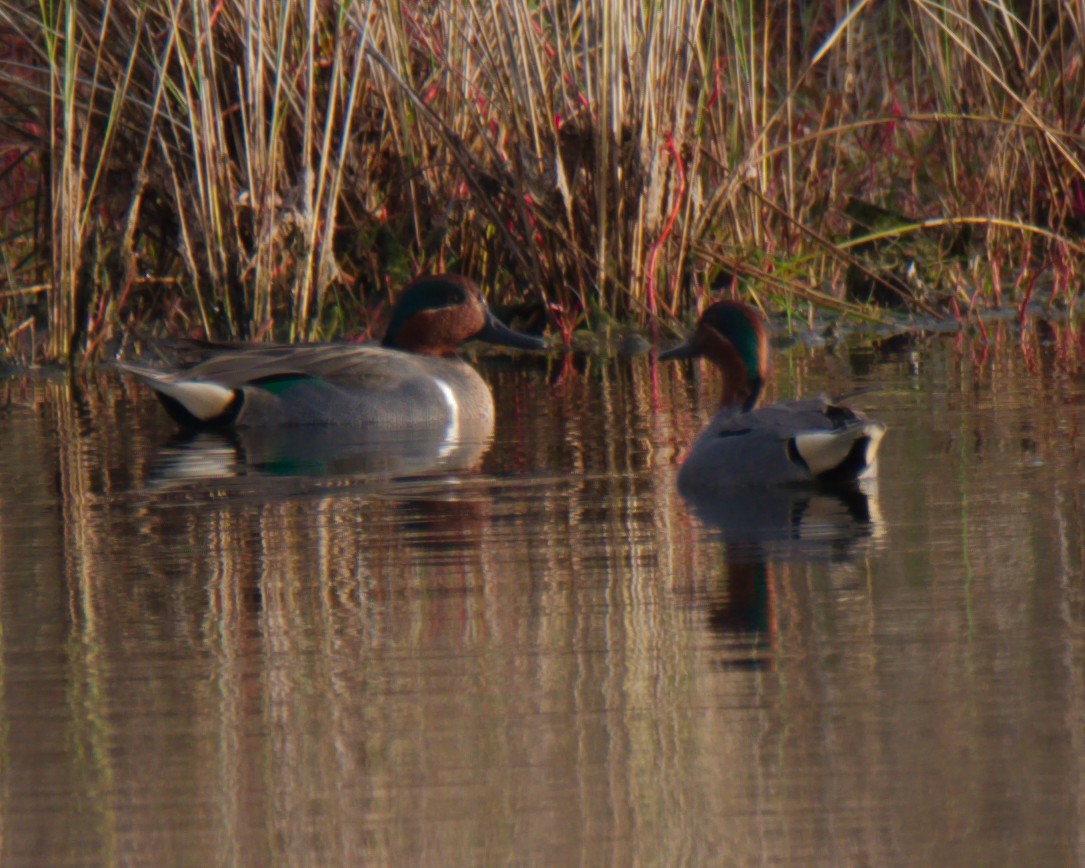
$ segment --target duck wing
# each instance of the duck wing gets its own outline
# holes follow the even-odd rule
[[[199,363],[182,369],[162,369],[125,361],[116,366],[151,387],[174,418],[187,427],[239,425],[402,423],[446,419],[450,412],[486,416],[492,409],[487,389],[470,368],[460,360],[427,357],[372,345],[317,344],[225,347]],[[470,407],[456,406],[457,396],[466,394],[473,398]]]
[[[839,482],[857,479],[871,469],[885,426],[846,406],[824,398],[814,398],[771,405],[748,412],[722,410],[698,439],[682,468],[682,482],[688,486],[698,479],[714,486],[726,484],[782,484],[800,482]]]

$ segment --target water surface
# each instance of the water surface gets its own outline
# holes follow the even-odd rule
[[[778,357],[769,396],[781,398],[875,386],[856,401],[888,424],[878,482],[851,493],[767,492],[689,503],[674,488],[682,453],[710,414],[719,384],[710,370],[641,357],[483,363],[499,409],[495,434],[428,458],[425,438],[396,438],[383,448],[325,439],[180,438],[151,397],[105,371],[86,378],[12,377],[0,384],[0,830],[3,865],[164,864],[1079,864],[1085,857],[1085,698],[1083,608],[1085,379],[1065,344],[1022,349],[1008,336],[987,346],[946,339],[838,350],[790,348]]]

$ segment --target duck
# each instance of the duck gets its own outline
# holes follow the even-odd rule
[[[878,449],[887,427],[842,403],[843,399],[820,397],[784,402],[758,407],[769,366],[769,344],[764,322],[753,306],[734,300],[717,300],[703,311],[694,330],[682,343],[657,355],[660,361],[703,357],[716,364],[723,376],[721,406],[707,427],[697,438],[679,468],[678,487],[687,492],[742,486],[764,486],[798,484],[847,484],[875,475]]]
[[[491,313],[476,283],[459,274],[435,274],[414,278],[398,294],[381,344],[323,343],[301,344],[269,344],[186,341],[182,344],[195,362],[181,367],[162,368],[131,361],[116,362],[119,370],[149,386],[174,421],[187,430],[315,425],[350,425],[394,429],[432,425],[454,433],[461,428],[492,429],[495,408],[490,390],[478,373],[455,353],[460,345],[472,339],[520,349],[545,349],[544,339],[514,331],[503,324]]]

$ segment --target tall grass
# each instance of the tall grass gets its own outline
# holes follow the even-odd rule
[[[320,339],[372,329],[390,295],[415,272],[451,268],[476,276],[497,298],[536,297],[561,332],[618,321],[643,326],[688,312],[708,288],[746,282],[752,291],[854,309],[853,278],[884,269],[924,273],[922,283],[890,282],[913,306],[937,312],[1024,300],[1039,286],[1072,303],[1080,286],[1085,203],[1084,14],[1080,3],[959,0],[814,4],[528,0],[234,3],[151,0],[138,4],[56,2],[0,5],[0,96],[7,118],[0,127],[0,322],[6,350],[27,360],[92,355],[134,333],[179,332],[241,338]],[[855,218],[870,213],[896,215],[889,223]]]

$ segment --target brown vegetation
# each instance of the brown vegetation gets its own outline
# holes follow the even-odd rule
[[[331,3],[188,2],[59,3],[0,6],[0,94],[6,119],[0,127],[0,342],[23,360],[95,355],[119,336],[150,331],[250,338],[319,339],[367,332],[388,297],[416,272],[445,268],[475,275],[499,298],[530,296],[541,303],[560,333],[619,322],[642,326],[689,312],[707,289],[740,280],[782,299],[853,309],[868,302],[957,313],[1033,298],[1036,286],[1069,303],[1078,292],[1085,211],[1085,21],[1078,3],[867,2],[824,4],[488,0],[465,3],[378,0]]]

